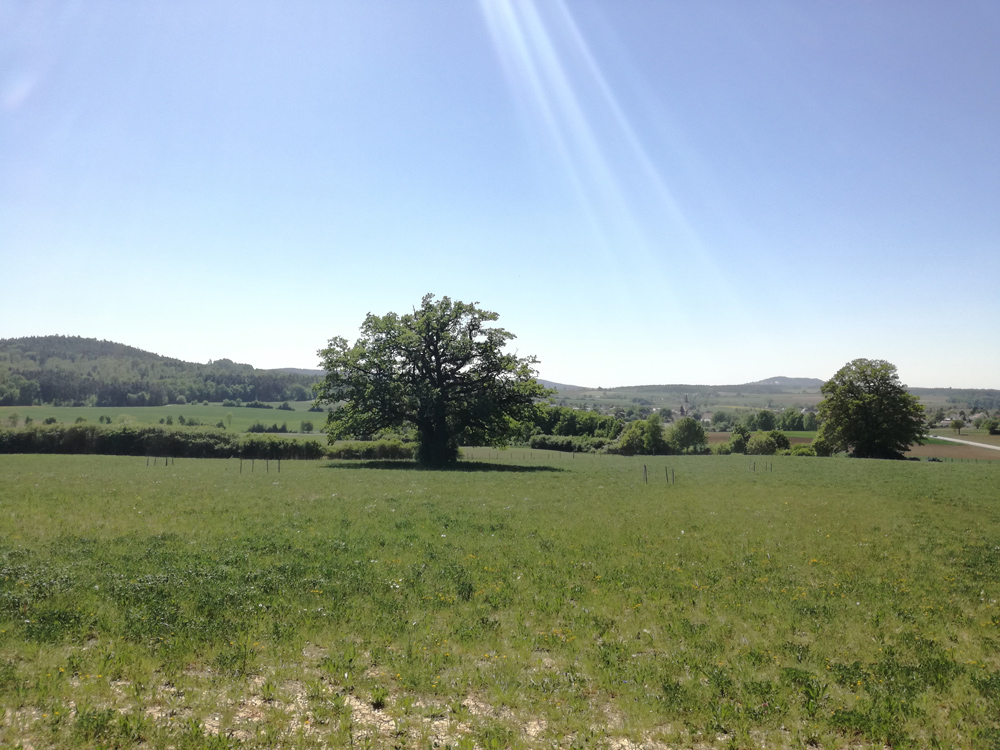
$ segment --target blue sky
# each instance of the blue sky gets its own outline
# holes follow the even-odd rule
[[[720,2],[455,0],[320,2],[6,2],[0,11],[0,337],[59,334],[101,337],[196,362],[225,357],[263,367],[316,367],[316,353],[334,334],[354,339],[365,314],[409,310],[427,292],[475,302],[498,313],[521,353],[539,356],[542,378],[593,386],[663,383],[740,383],[780,375],[827,378],[854,357],[888,359],[910,386],[1000,387],[1000,6],[994,2]]]

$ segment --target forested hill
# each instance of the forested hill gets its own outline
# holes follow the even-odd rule
[[[302,401],[314,398],[310,386],[320,378],[313,375],[259,369],[223,359],[203,364],[185,362],[114,342],[79,337],[45,336],[7,339],[0,339],[0,405],[27,405],[38,402],[68,405],[123,406],[154,406],[183,401],[220,401],[227,399],[249,401]]]

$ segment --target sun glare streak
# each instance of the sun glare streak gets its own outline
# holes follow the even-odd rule
[[[627,259],[660,267],[682,258],[694,272],[719,277],[715,264],[641,140],[564,1],[547,0],[542,10],[533,0],[480,0],[480,5],[506,73],[520,105],[536,120],[540,120],[610,259],[622,260],[622,253],[633,256]],[[654,216],[645,215],[642,205],[654,205]]]

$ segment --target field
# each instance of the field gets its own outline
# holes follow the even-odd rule
[[[282,472],[240,469],[237,461],[189,460],[152,467],[140,458],[11,456],[0,457],[0,745],[42,747],[407,747],[766,747],[998,746],[1000,710],[1000,523],[995,506],[1000,464],[941,464],[777,457],[752,464],[744,456],[637,459],[473,450],[459,471],[424,471],[407,464],[283,462]]]
[[[224,407],[219,402],[206,405],[201,403],[175,404],[158,407],[82,407],[62,406],[0,407],[0,426],[6,427],[11,416],[16,414],[21,425],[29,415],[35,424],[42,424],[46,418],[53,418],[63,424],[73,424],[79,418],[96,423],[100,417],[109,417],[112,423],[158,424],[161,419],[171,418],[176,426],[180,417],[196,420],[203,425],[214,426],[220,421],[227,425],[227,429],[244,433],[254,422],[259,421],[267,425],[287,423],[288,431],[298,432],[302,421],[312,422],[315,432],[325,425],[326,413],[307,411],[312,402],[293,402],[289,404],[294,411],[240,407]],[[277,407],[281,402],[274,402],[270,406]]]

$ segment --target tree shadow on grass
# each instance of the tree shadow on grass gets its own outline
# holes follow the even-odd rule
[[[437,467],[424,465],[408,460],[338,460],[327,464],[326,468],[335,469],[360,469],[430,471],[459,472],[508,472],[523,473],[546,472],[561,472],[565,469],[546,465],[531,466],[508,464],[499,464],[477,461],[460,461],[453,464]]]

